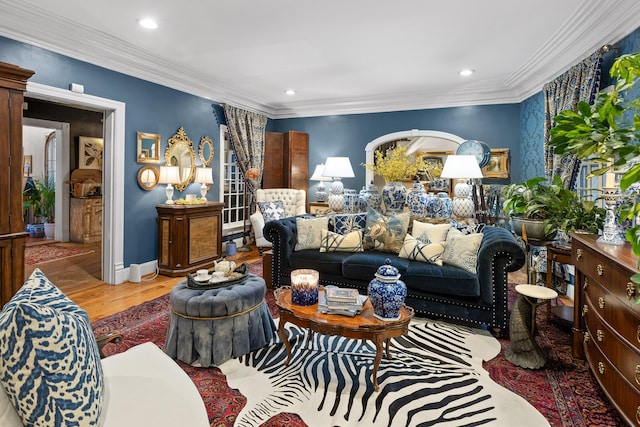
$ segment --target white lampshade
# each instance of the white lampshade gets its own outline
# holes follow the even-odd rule
[[[175,166],[160,166],[160,172],[159,183],[164,184],[175,184],[181,182],[179,175],[179,167]]]
[[[194,182],[204,184],[211,184],[215,181],[213,181],[212,168],[204,167],[197,167],[196,170],[195,178]]]
[[[322,172],[322,176],[336,178],[351,178],[355,176],[350,161],[348,157],[328,157],[325,164],[324,168]]]
[[[322,174],[325,166],[322,164],[318,165],[316,165],[313,175],[309,179],[313,181],[331,181],[331,177],[323,176]]]
[[[475,156],[471,155],[449,155],[446,159],[440,178],[482,178],[482,172]]]

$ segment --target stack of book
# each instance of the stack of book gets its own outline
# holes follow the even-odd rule
[[[367,295],[360,295],[356,289],[330,287],[319,291],[319,296],[318,311],[325,314],[338,314],[352,317],[360,313],[367,300]]]

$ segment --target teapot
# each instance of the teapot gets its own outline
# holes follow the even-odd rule
[[[233,272],[236,268],[236,263],[233,261],[226,260],[223,258],[220,262],[216,261],[214,261],[214,265],[215,271],[217,271],[224,272],[226,276],[227,275]]]

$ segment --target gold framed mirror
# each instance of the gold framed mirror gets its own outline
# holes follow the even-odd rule
[[[209,136],[205,136],[200,139],[199,153],[199,157],[203,167],[209,167],[213,161],[214,155],[214,149],[212,140]]]
[[[154,133],[138,132],[138,163],[160,163],[160,135]]]
[[[138,184],[143,190],[150,191],[154,189],[158,185],[159,179],[159,171],[156,167],[150,166],[144,166],[140,168],[137,176]]]
[[[180,182],[173,184],[178,191],[182,191],[192,182],[195,172],[195,162],[196,160],[192,142],[186,134],[183,127],[180,127],[175,135],[168,139],[168,146],[165,152],[165,161],[167,166],[176,166],[179,168]]]

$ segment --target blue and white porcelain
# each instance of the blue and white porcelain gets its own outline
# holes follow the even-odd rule
[[[400,275],[398,269],[391,264],[391,260],[387,258],[384,265],[380,266],[377,270],[375,277],[368,285],[368,296],[372,304],[374,311],[374,316],[379,319],[385,321],[392,321],[400,319],[400,311],[407,294],[407,289],[405,283],[400,280]]]
[[[26,231],[28,232],[30,237],[38,238],[42,237],[46,237],[45,236],[44,224],[28,224],[26,227]]]
[[[418,179],[413,185],[411,191],[408,196],[407,200],[407,204],[410,212],[412,216],[419,217],[427,217],[428,197],[425,191],[424,186]]]
[[[368,209],[370,207],[378,211],[381,211],[382,198],[378,191],[378,187],[372,182],[367,185],[365,190],[361,191],[360,198],[360,208],[362,212],[366,212]]]
[[[446,219],[451,218],[453,207],[452,201],[449,197],[447,192],[440,192],[437,194],[438,204],[435,218]]]
[[[438,200],[434,194],[434,193],[430,192],[428,193],[427,194],[427,212],[426,216],[429,218],[434,218],[436,217],[436,213],[438,209]]]
[[[359,212],[359,197],[355,190],[351,189],[345,189],[343,197],[344,203],[344,208],[343,213],[355,213]]]
[[[407,197],[407,191],[402,182],[386,182],[383,188],[382,196],[385,206],[385,211],[387,215],[401,213],[404,209]]]

